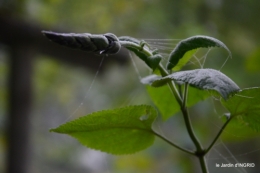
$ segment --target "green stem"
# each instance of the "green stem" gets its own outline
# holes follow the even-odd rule
[[[180,97],[183,99],[183,97],[182,86],[178,84],[177,86]]]
[[[220,130],[216,136],[213,140],[211,144],[209,146],[205,151],[205,154],[209,152],[216,142],[226,127],[229,122],[230,122],[232,118],[230,117],[225,123]]]
[[[208,170],[205,158],[205,156],[198,156],[199,158],[199,160],[201,167],[203,173],[208,173]]]
[[[160,138],[172,146],[186,153],[193,155],[195,155],[195,153],[194,152],[187,149],[185,149],[170,141],[166,138],[155,132],[153,132],[153,134]]]
[[[185,83],[184,90],[183,99],[183,103],[182,108],[186,109],[183,112],[184,118],[186,126],[188,130],[188,132],[197,149],[196,153],[195,154],[199,159],[201,168],[203,173],[208,173],[207,165],[206,163],[205,156],[206,152],[205,152],[196,136],[195,137],[194,130],[193,131],[192,127],[189,116],[186,106],[188,94],[188,83]]]
[[[199,141],[194,133],[194,131],[192,127],[188,112],[186,107],[183,107],[182,110],[183,115],[186,127],[188,131],[188,133],[191,139],[195,145],[196,147],[196,151],[195,155],[199,158],[201,168],[203,173],[208,173],[207,166],[205,161],[205,157],[204,159],[206,153],[202,146],[201,145]]]
[[[181,105],[180,104],[183,115],[186,127],[188,131],[188,133],[191,139],[195,145],[197,150],[197,152],[201,153],[203,150],[203,149],[199,141],[196,136],[192,127],[188,111],[186,106],[186,102],[188,94],[188,85],[189,84],[185,83],[184,91],[184,95],[183,97],[184,99]]]
[[[188,83],[185,83],[184,88],[183,98],[183,102],[182,107],[186,107],[188,94],[188,85],[189,87]]]
[[[170,89],[174,96],[180,106],[182,105],[183,101],[179,93],[177,88],[176,87],[174,82],[173,81],[169,81],[171,82],[168,82],[168,87],[169,85]],[[167,71],[165,70],[161,64],[159,64],[158,68],[162,76],[163,77],[169,75]]]
[[[163,64],[159,64],[158,68],[163,78],[164,77],[168,75],[169,75],[167,71],[166,71],[162,65]]]
[[[203,173],[208,173],[207,165],[205,159],[205,155],[206,153],[203,148],[195,134],[193,129],[191,123],[188,111],[186,106],[188,94],[188,83],[185,83],[183,97],[183,101],[181,107],[181,108],[183,115],[186,127],[189,135],[191,139],[195,145],[196,147],[196,151],[195,155],[199,158],[201,168]]]
[[[194,144],[195,144],[197,151],[198,152],[200,153],[203,152],[203,149],[199,141],[196,136],[192,127],[190,119],[189,114],[186,107],[182,107],[182,109],[181,107],[182,111],[186,127],[189,135]]]
[[[151,51],[147,50],[146,48],[139,44],[133,42],[127,41],[120,41],[121,46],[125,47],[126,48],[134,48],[134,49],[142,51],[142,53],[143,53],[148,56],[148,57],[153,55]]]

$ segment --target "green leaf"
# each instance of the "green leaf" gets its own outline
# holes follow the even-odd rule
[[[176,71],[182,70],[180,69],[187,64],[192,57],[193,55],[197,50],[195,49],[193,50],[187,51],[184,55],[178,62],[174,68],[171,70]]]
[[[168,87],[169,86],[165,86],[157,88],[147,86],[147,91],[153,102],[159,110],[162,116],[163,120],[166,120],[180,111],[180,107],[177,101],[176,100]],[[187,106],[190,107],[194,105],[200,101],[207,99],[211,95],[208,92],[191,87],[189,87],[189,93],[187,102]]]
[[[241,91],[233,96],[233,97],[226,101],[223,100],[221,101],[223,105],[224,106],[228,109],[231,115],[231,117],[235,117],[238,120],[243,124],[257,131],[260,131],[260,90],[259,86],[254,88],[249,88],[241,90]]]
[[[86,146],[90,148],[113,154],[128,154],[137,152],[146,148],[153,144],[154,138],[152,129],[152,125],[157,115],[156,110],[152,107],[148,105],[141,105],[139,106],[130,106],[122,108],[111,110],[106,110],[97,112],[81,117],[80,118],[66,123],[54,129],[49,130],[52,132],[67,134],[77,139],[81,143]]]
[[[183,57],[185,53],[191,50],[199,48],[217,47],[221,47],[227,50],[229,54],[230,58],[231,57],[231,53],[230,51],[224,43],[214,38],[206,36],[193,36],[179,42],[175,48],[170,54],[169,56],[169,60],[167,64],[167,69],[170,70],[176,66],[181,58]],[[188,58],[184,58],[187,59],[184,61],[188,62]]]
[[[228,99],[229,96],[239,91],[240,89],[231,79],[224,74],[219,71],[212,69],[195,69],[197,70],[192,70],[176,72],[169,75],[160,79],[154,77],[153,83],[151,78],[150,81],[152,84],[152,86],[158,87],[166,84],[169,80],[173,80],[177,82],[179,84],[187,83],[196,88],[206,90],[213,90],[218,92],[224,99]]]

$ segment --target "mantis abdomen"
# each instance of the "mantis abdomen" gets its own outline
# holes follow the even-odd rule
[[[61,45],[76,49],[80,49],[84,51],[93,52],[99,54],[116,54],[121,48],[121,46],[118,39],[114,34],[110,33],[108,33],[101,35],[85,33],[80,34],[72,33],[57,33],[49,31],[42,31],[42,32],[48,39]]]

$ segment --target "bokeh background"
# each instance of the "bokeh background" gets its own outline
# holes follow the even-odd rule
[[[148,75],[149,71],[141,61],[134,59],[140,74],[137,74],[127,51],[123,49],[116,55],[105,57],[100,68],[102,56],[97,56],[92,54],[65,48],[50,42],[42,36],[41,30],[50,30],[58,32],[94,33],[99,34],[110,32],[119,36],[126,35],[138,38],[169,39],[182,39],[195,35],[207,35],[217,38],[225,43],[231,50],[233,56],[222,69],[221,65],[227,57],[226,51],[214,48],[207,56],[207,67],[220,69],[231,78],[242,88],[260,86],[260,38],[259,1],[255,0],[242,1],[204,0],[193,1],[189,0],[180,1],[176,0],[112,0],[79,0],[75,1],[55,0],[0,0],[0,172],[11,173],[43,173],[47,172],[64,173],[126,173],[139,172],[146,173],[201,172],[196,159],[156,139],[154,146],[135,154],[123,156],[114,156],[84,147],[68,136],[51,133],[47,130],[65,122],[95,111],[135,104],[152,104],[144,86],[140,82],[138,77]],[[255,173],[260,171],[260,134],[252,131],[243,126],[236,126],[231,124],[225,131],[211,152],[206,156],[210,172],[242,172]],[[223,123],[221,116],[225,111],[219,106],[219,102],[212,98],[198,104],[191,109],[193,122],[196,132],[201,139],[204,146],[208,145]],[[189,148],[193,148],[184,127],[181,115],[177,114],[164,123],[159,120],[155,124],[155,128],[168,137]],[[255,168],[216,168],[216,163],[255,163]]]

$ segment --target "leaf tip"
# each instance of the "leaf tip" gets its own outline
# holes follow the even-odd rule
[[[56,132],[56,129],[55,128],[51,128],[50,130],[49,128],[49,132]]]

